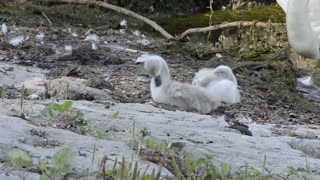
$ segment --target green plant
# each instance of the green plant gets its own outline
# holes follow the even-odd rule
[[[110,159],[106,156],[105,155],[101,161],[101,166],[103,179],[114,180],[122,179],[123,180],[158,180],[160,179],[161,171],[162,167],[160,166],[158,170],[157,175],[154,168],[149,176],[147,173],[149,166],[147,166],[144,170],[144,171],[141,176],[140,173],[138,166],[138,162],[136,161],[126,162],[125,158],[123,157],[121,161],[120,161],[116,158],[111,169],[106,169],[105,167],[107,159],[112,161],[114,160]]]
[[[3,83],[1,90],[1,98],[4,99],[5,99],[7,91],[7,86],[4,84]]]
[[[96,153],[96,144],[94,144],[93,148],[93,152],[91,161],[91,165],[87,170],[87,179],[89,179],[89,176],[91,171],[91,167],[93,167],[95,161]],[[95,178],[96,180],[96,175]]]
[[[117,119],[119,116],[120,112],[118,111],[116,111],[113,115],[112,117],[115,119]]]
[[[249,179],[256,180],[266,180],[273,179],[274,175],[271,170],[268,170],[264,165],[261,171],[260,172],[257,168],[248,166],[249,165],[245,165],[245,166],[241,168],[236,172],[235,172],[234,176],[241,180],[245,180]]]
[[[135,120],[133,120],[132,131],[132,133],[131,142],[132,140],[131,145],[131,162],[133,162],[134,152],[134,145],[136,140],[135,139],[136,124]]]
[[[79,123],[79,124],[82,128],[83,134],[88,134],[92,131],[92,127],[91,122],[87,119],[81,114],[80,113],[76,113],[73,111],[71,111],[71,114],[73,122]]]
[[[52,164],[49,165],[44,162],[43,161],[40,165],[40,169],[42,173],[41,177],[40,175],[40,180],[62,180],[66,174],[70,172],[73,168],[76,162],[76,158],[77,156],[75,152],[70,148],[66,147],[57,152],[52,158],[52,160],[51,158]]]
[[[71,108],[73,104],[73,102],[71,101],[65,101],[63,104],[53,103],[52,104],[53,109],[60,113],[62,113],[66,112],[71,109]]]
[[[13,164],[20,167],[29,167],[33,166],[33,163],[31,157],[24,151],[17,149],[13,149],[9,151],[7,155],[11,162]]]
[[[64,115],[65,117],[69,117],[69,119],[73,121],[74,125],[76,123],[80,125],[82,129],[81,133],[85,134],[89,134],[91,132],[92,128],[90,121],[84,117],[82,113],[74,111],[72,108],[73,102],[71,101],[65,101],[65,102],[60,104],[54,102],[55,97],[48,105],[45,109],[45,111],[49,116],[51,118],[56,118],[58,114],[59,115]]]
[[[23,111],[23,104],[25,96],[25,91],[24,84],[22,84],[21,90],[20,95],[21,93],[20,102],[20,109],[22,113]]]
[[[223,180],[227,180],[231,178],[231,175],[229,171],[230,169],[230,165],[228,164],[223,164],[221,168],[217,168],[212,162],[212,160],[213,156],[209,155],[205,155],[205,157],[203,158],[195,159],[197,160],[191,162],[189,156],[182,161],[182,167],[181,167],[184,171],[187,178],[187,180],[195,179],[200,180],[207,180],[214,179]]]
[[[46,109],[50,117],[52,118],[56,115],[54,111],[55,111],[60,114],[64,113],[68,111],[72,108],[73,102],[71,101],[65,101],[65,102],[61,104],[57,103],[54,102],[54,98],[52,101],[52,102],[49,103],[47,108]]]
[[[157,142],[153,140],[151,140],[150,142],[149,140],[148,147],[150,147],[148,148],[155,149],[157,145]]]
[[[288,167],[290,170],[286,176],[284,177],[279,176],[283,179],[286,180],[296,179],[305,180],[309,179],[306,177],[306,176],[298,174],[294,168],[292,167]],[[310,173],[308,170],[309,166],[308,168],[308,163],[306,163],[306,172]]]
[[[100,139],[103,139],[103,135],[102,131],[98,130],[96,130],[97,137]]]

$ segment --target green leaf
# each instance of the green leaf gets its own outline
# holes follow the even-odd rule
[[[55,180],[63,180],[64,178],[64,174],[62,174],[59,172],[52,172],[49,174],[50,178],[50,179]]]
[[[54,166],[57,170],[61,170],[62,172],[67,173],[71,171],[74,166],[76,162],[76,158],[77,156],[75,152],[73,152],[71,148],[67,147],[65,148],[64,148],[59,151],[52,157],[52,161]]]
[[[50,117],[53,118],[54,116],[54,111],[53,113],[52,109],[50,105],[48,108],[47,106],[47,111]]]
[[[63,104],[55,103],[52,104],[52,107],[57,111],[60,113],[63,113],[67,111],[72,107],[73,103],[72,101],[65,101]]]
[[[167,149],[167,145],[165,143],[161,143],[160,146],[161,150],[164,151]]]
[[[49,180],[49,178],[44,174],[43,173],[40,177],[40,180]]]
[[[98,130],[96,130],[96,133],[99,139],[103,139],[103,135],[102,131]]]
[[[150,140],[148,144],[149,148],[154,149],[156,147],[157,143],[157,142],[152,140],[151,142]]]
[[[12,162],[21,167],[31,167],[33,164],[31,157],[24,151],[23,151],[19,149],[13,149],[9,151],[7,155],[8,155],[8,157]]]
[[[119,113],[121,112],[118,111],[113,114],[113,118],[118,118],[119,117]]]
[[[57,103],[53,103],[52,106],[54,109],[60,113],[62,113],[62,106],[64,106]]]
[[[41,169],[39,170],[46,171],[48,170],[47,165],[43,162],[42,162],[39,167]]]
[[[148,175],[143,175],[141,178],[141,180],[149,180],[149,179]]]
[[[67,111],[72,107],[73,103],[72,101],[65,101],[63,104],[62,110],[64,111],[62,112],[66,112]]]
[[[228,164],[224,164],[222,167],[222,173],[225,174],[229,169],[230,165]]]
[[[196,160],[192,163],[190,169],[192,173],[198,166],[202,164],[206,164],[207,160],[204,158],[200,158]]]

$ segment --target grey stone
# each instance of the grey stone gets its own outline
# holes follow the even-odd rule
[[[91,121],[93,128],[92,136],[96,136],[95,131],[99,129],[103,134],[103,139],[79,135],[65,130],[48,127],[38,127],[30,124],[26,121],[18,118],[4,115],[11,112],[3,108],[0,111],[0,145],[0,159],[6,159],[4,155],[11,147],[16,147],[30,153],[35,161],[45,157],[50,157],[62,147],[68,145],[79,152],[79,158],[74,172],[79,175],[90,166],[94,143],[97,145],[96,158],[101,159],[106,152],[112,158],[124,156],[130,158],[130,146],[132,139],[132,130],[134,120],[136,124],[135,139],[139,139],[142,134],[148,139],[160,142],[172,143],[172,148],[180,158],[189,154],[193,160],[202,157],[206,154],[214,155],[213,163],[219,167],[225,163],[230,164],[232,173],[247,165],[261,170],[266,156],[266,167],[276,174],[286,175],[289,171],[289,167],[299,170],[299,174],[305,175],[309,179],[315,179],[320,176],[320,162],[319,157],[320,141],[309,138],[320,133],[319,127],[291,126],[285,126],[250,124],[249,128],[254,136],[246,136],[228,128],[223,116],[216,117],[189,112],[164,110],[148,104],[116,104],[107,109],[104,104],[86,101],[74,101],[73,108],[81,112]],[[57,141],[56,146],[48,148],[34,147],[35,143],[43,141],[43,137],[29,131],[45,132],[47,141]],[[45,103],[40,103],[36,101],[33,105],[33,112],[29,117],[38,116],[45,107]],[[19,100],[0,102],[1,107],[19,107]],[[288,136],[293,133],[297,133],[298,138]],[[167,171],[163,171],[164,175],[173,176]],[[143,161],[142,165],[149,162]]]
[[[131,150],[129,146],[122,142],[118,142],[109,140],[99,139],[93,137],[80,135],[67,130],[51,128],[52,127],[38,127],[30,124],[25,120],[15,117],[8,116],[6,112],[0,111],[0,160],[8,160],[6,153],[14,147],[22,150],[26,152],[30,155],[34,162],[38,163],[44,160],[48,160],[48,157],[52,157],[56,152],[64,147],[69,146],[78,154],[77,158],[77,162],[73,170],[75,174],[85,177],[87,177],[87,168],[92,172],[98,172],[98,161],[101,160],[104,155],[108,155],[108,158],[115,160],[115,158],[121,159],[123,156],[127,159],[131,159]],[[143,169],[148,165],[150,165],[150,173],[153,168],[158,169],[158,166],[150,162],[142,161],[135,156],[133,157],[139,161],[139,167]],[[11,170],[7,169],[7,170],[4,169],[1,171],[10,176],[16,176],[23,178],[28,175],[29,176],[28,172],[15,173]],[[50,146],[39,146],[38,142],[44,142],[49,140],[58,142],[57,144]],[[162,177],[172,178],[174,176],[167,170],[163,168]],[[113,163],[109,160],[107,164],[108,169],[112,167]],[[95,163],[92,165],[92,159],[94,153],[95,155]],[[95,146],[97,150],[93,150]]]
[[[101,90],[99,89],[93,88],[86,85],[87,81],[88,80],[78,78],[70,77],[63,77],[61,78],[52,80],[49,82],[48,91],[49,95],[54,96],[58,93],[60,95],[57,97],[64,99],[67,95],[68,99],[78,100],[80,99],[93,100],[112,101],[112,99],[110,95],[111,91],[106,89]]]
[[[46,71],[38,68],[27,67],[16,65],[11,65],[9,66],[13,68],[11,71],[6,71],[6,75],[0,72],[0,84],[5,84],[8,86],[20,86],[21,84],[22,83],[33,78],[40,78],[44,79]],[[0,63],[0,69],[4,69],[4,68],[8,67],[8,64],[6,63]]]

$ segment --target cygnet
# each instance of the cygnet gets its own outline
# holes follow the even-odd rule
[[[189,84],[173,81],[171,79],[169,68],[165,60],[161,57],[157,55],[152,55],[144,54],[138,58],[136,62],[144,62],[144,68],[147,74],[151,76],[151,82],[150,86],[151,92],[151,96],[154,101],[158,103],[162,103],[177,106],[189,110],[195,110],[202,114],[207,114],[217,108],[220,104],[214,97],[210,95],[206,89],[200,86],[193,86]]]
[[[192,83],[195,86],[200,86],[206,88],[211,97],[212,97],[217,101],[221,103],[232,104],[240,102],[240,94],[238,88],[237,80],[231,69],[227,66],[221,65],[215,68],[204,68],[200,70],[196,73]]]

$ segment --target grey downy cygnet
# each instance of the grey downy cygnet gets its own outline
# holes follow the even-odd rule
[[[189,110],[195,110],[202,114],[207,114],[217,108],[220,104],[213,97],[209,95],[205,88],[198,86],[193,86],[189,84],[173,81],[171,79],[169,68],[165,60],[161,57],[156,55],[152,55],[144,54],[138,58],[136,62],[144,62],[144,68],[147,74],[151,76],[151,85],[150,83],[151,96],[154,101],[158,103],[162,103],[172,105],[183,108]]]
[[[231,69],[227,66],[221,65],[215,68],[204,68],[198,71],[193,79],[192,84],[196,86],[200,86],[206,88],[208,92],[213,98],[221,103],[232,104],[240,102],[240,94],[238,88],[237,80]]]

